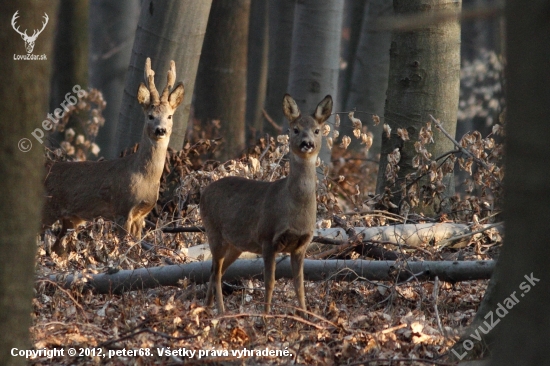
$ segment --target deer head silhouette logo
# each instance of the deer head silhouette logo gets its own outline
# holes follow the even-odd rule
[[[49,18],[45,12],[44,17],[44,23],[43,21],[42,29],[38,30],[34,30],[32,36],[27,36],[27,29],[23,32],[19,31],[19,26],[16,26],[16,20],[19,16],[17,10],[13,16],[11,23],[14,30],[21,35],[25,43],[25,47],[28,54],[32,53],[35,45],[35,42],[37,38],[45,28],[48,22]]]

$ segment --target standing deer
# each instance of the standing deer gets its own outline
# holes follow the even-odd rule
[[[277,253],[284,252],[290,253],[293,280],[299,306],[305,313],[306,307],[303,279],[303,263],[307,244],[311,241],[316,220],[316,159],[321,148],[322,138],[321,128],[331,114],[333,102],[331,96],[327,95],[318,105],[312,116],[302,116],[300,111],[293,98],[287,94],[283,100],[283,111],[290,124],[290,171],[288,177],[272,182],[255,181],[237,177],[227,177],[212,183],[202,192],[200,202],[200,213],[205,227],[212,256],[212,271],[208,287],[206,303],[210,307],[213,303],[213,292],[215,287],[218,312],[224,313],[223,297],[221,289],[221,279],[224,272],[244,251],[261,254],[264,261],[265,299],[265,314],[270,312],[275,276],[275,257]]]
[[[160,180],[165,163],[166,153],[172,129],[172,118],[176,109],[183,100],[184,88],[181,82],[172,90],[176,77],[175,64],[172,60],[167,78],[167,84],[160,97],[154,83],[154,72],[151,68],[151,62],[148,57],[145,64],[145,83],[141,83],[138,89],[137,98],[145,113],[145,124],[141,141],[137,152],[118,159],[107,161],[62,162],[54,163],[47,173],[45,184],[47,196],[43,216],[43,224],[49,226],[59,219],[62,219],[62,228],[52,249],[57,253],[62,253],[61,239],[68,229],[74,228],[81,223],[101,216],[116,223],[120,236],[128,233],[140,240],[145,217],[155,205],[158,198]]]

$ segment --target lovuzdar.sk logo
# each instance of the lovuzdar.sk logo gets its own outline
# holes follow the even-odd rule
[[[14,60],[43,60],[47,59],[45,54],[43,55],[36,55],[32,54],[35,44],[37,38],[42,32],[45,28],[48,23],[49,19],[48,15],[44,12],[42,27],[40,30],[36,29],[34,30],[32,35],[30,37],[27,33],[27,28],[25,31],[21,32],[18,25],[16,24],[16,20],[19,18],[18,9],[14,14],[12,18],[11,24],[14,30],[19,34],[20,34],[24,42],[27,55],[18,55],[14,54]]]

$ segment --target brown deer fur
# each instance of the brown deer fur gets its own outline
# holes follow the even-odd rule
[[[214,288],[216,292],[217,305],[220,313],[224,311],[223,298],[221,290],[221,278],[226,269],[236,260],[243,251],[257,253],[263,256],[265,268],[264,274],[266,291],[265,304],[265,312],[269,313],[275,280],[275,255],[280,252],[290,253],[294,284],[300,308],[306,311],[303,277],[303,263],[306,246],[311,240],[316,220],[316,162],[322,141],[321,127],[331,114],[332,108],[332,98],[328,95],[320,102],[312,116],[302,116],[295,102],[290,95],[285,95],[283,102],[283,111],[290,124],[290,172],[287,177],[273,182],[254,181],[238,177],[227,177],[214,182],[205,188],[201,195],[200,212],[205,227],[212,256],[212,272],[207,292],[207,305],[212,305]]]
[[[172,116],[183,99],[184,89],[181,81],[173,90],[176,74],[173,60],[168,74],[166,87],[160,97],[154,83],[154,72],[148,57],[145,66],[145,81],[147,85],[142,82],[138,88],[137,98],[145,113],[145,124],[141,141],[137,152],[118,159],[108,161],[60,162],[51,165],[47,172],[45,181],[46,199],[43,216],[43,225],[49,226],[59,219],[62,220],[62,229],[52,249],[58,253],[62,253],[61,239],[68,229],[75,228],[78,224],[100,217],[116,222],[120,235],[128,233],[140,239],[145,217],[153,208],[158,198],[160,178],[165,164],[166,153],[172,129]]]

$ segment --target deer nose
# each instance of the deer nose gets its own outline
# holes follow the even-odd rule
[[[302,141],[300,145],[301,150],[304,152],[308,152],[314,149],[315,148],[315,144],[313,142],[309,141]]]
[[[158,127],[155,130],[155,136],[160,137],[164,136],[166,133],[166,128]]]

